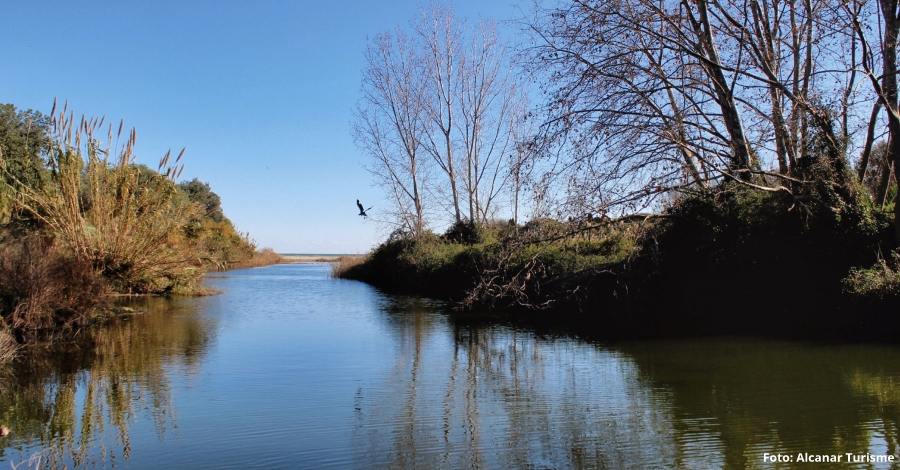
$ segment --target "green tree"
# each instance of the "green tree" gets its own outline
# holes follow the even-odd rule
[[[190,201],[198,203],[204,207],[206,217],[215,222],[223,222],[227,220],[222,210],[220,197],[212,191],[210,185],[202,182],[195,178],[191,181],[183,181],[178,185],[179,189],[187,195]]]
[[[41,186],[46,168],[44,162],[44,157],[50,144],[49,127],[49,118],[37,111],[29,110],[18,110],[13,104],[0,104],[0,222],[7,221],[12,208],[13,188],[20,184],[35,188]]]

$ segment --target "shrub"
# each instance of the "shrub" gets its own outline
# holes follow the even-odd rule
[[[51,240],[33,234],[3,244],[0,250],[0,313],[4,324],[15,332],[18,342],[29,342],[35,339],[34,334],[39,331],[54,328],[72,328],[86,325],[90,322],[92,314],[104,303],[109,291],[104,279],[97,276],[87,262],[63,254]]]
[[[367,258],[366,256],[341,256],[332,263],[332,278],[345,278],[347,272],[363,264]]]
[[[183,290],[195,287],[202,271],[192,262],[197,259],[182,230],[189,220],[200,217],[202,208],[181,196],[173,181],[180,172],[178,165],[168,165],[168,154],[160,163],[161,174],[135,164],[133,150],[137,135],[133,129],[114,162],[109,161],[109,147],[102,149],[92,134],[100,128],[96,120],[83,121],[73,132],[72,123],[64,114],[54,120],[53,141],[48,156],[52,176],[48,184],[40,188],[19,187],[18,202],[21,207],[42,223],[59,244],[79,262],[86,262],[99,274],[108,279],[115,290],[132,293],[169,293],[176,289]]]
[[[843,281],[845,291],[852,294],[868,297],[882,298],[900,295],[900,252],[894,251],[888,261],[880,257],[874,266],[867,268],[851,268],[849,275]]]
[[[483,241],[482,229],[479,225],[468,220],[462,220],[451,225],[441,237],[441,239],[448,242],[466,244],[470,245],[480,243]]]

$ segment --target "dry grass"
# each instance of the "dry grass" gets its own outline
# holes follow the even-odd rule
[[[74,258],[65,249],[61,250],[53,241],[36,234],[12,240],[0,239],[0,316],[3,326],[10,328],[21,342],[30,342],[34,333],[40,330],[80,327],[89,323],[92,313],[104,303],[109,292],[107,284],[103,278],[96,275],[88,262]]]
[[[263,250],[255,252],[251,257],[236,264],[231,267],[237,269],[268,266],[271,265],[284,263],[285,261],[284,257],[274,252],[273,248],[264,248]]]
[[[9,363],[15,356],[18,349],[18,345],[12,335],[4,331],[0,331],[0,364]]]
[[[332,262],[332,272],[331,274],[333,278],[341,278],[343,274],[347,272],[348,270],[365,262],[368,256],[366,255],[357,255],[355,256],[342,256]]]
[[[109,280],[117,291],[141,293],[165,293],[177,286],[194,285],[203,272],[191,262],[196,259],[182,232],[187,222],[200,214],[200,207],[180,196],[174,182],[182,168],[178,165],[181,155],[170,165],[168,154],[160,160],[159,173],[133,163],[136,133],[133,129],[119,148],[109,148],[114,136],[111,124],[105,139],[108,145],[104,150],[95,136],[101,130],[102,120],[82,118],[79,124],[64,110],[53,117],[53,142],[48,157],[52,178],[44,188],[33,188],[19,184],[17,199],[19,206],[48,228],[65,249],[77,259],[88,262],[96,272]],[[116,142],[123,133],[120,126]]]

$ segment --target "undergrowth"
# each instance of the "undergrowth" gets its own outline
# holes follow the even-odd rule
[[[373,251],[363,263],[341,271],[339,276],[365,281],[391,292],[414,293],[455,301],[460,308],[511,308],[532,318],[566,318],[593,331],[621,337],[724,334],[800,335],[841,337],[858,335],[897,308],[900,265],[896,257],[880,261],[877,254],[892,247],[891,213],[858,203],[834,207],[816,201],[798,200],[786,193],[759,191],[739,185],[724,184],[706,193],[676,198],[663,212],[646,216],[562,221],[540,219],[521,226],[498,224],[466,232],[455,226],[443,236],[429,235],[413,239],[397,233]],[[900,336],[900,317],[890,327]]]

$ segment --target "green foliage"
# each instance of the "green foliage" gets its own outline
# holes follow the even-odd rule
[[[178,184],[178,188],[187,195],[190,201],[200,204],[204,210],[204,216],[214,222],[225,222],[227,219],[222,210],[220,197],[212,191],[209,184],[200,182],[197,177],[190,181],[184,181]]]
[[[161,160],[159,172],[134,162],[135,131],[131,132],[120,149],[101,148],[94,134],[99,133],[102,120],[84,119],[77,126],[65,109],[51,120],[34,111],[17,112],[13,105],[0,105],[0,235],[0,328],[12,328],[20,342],[34,341],[36,334],[68,326],[86,326],[102,308],[109,292],[179,295],[194,295],[206,292],[198,281],[206,269],[226,269],[254,257],[255,245],[246,234],[240,234],[222,212],[220,197],[198,180],[175,184],[181,167],[168,164],[168,154]],[[111,125],[106,140],[113,140]]]
[[[7,222],[13,210],[14,188],[21,184],[34,189],[40,187],[45,179],[47,171],[44,167],[43,157],[49,149],[50,144],[48,119],[39,112],[31,110],[23,111],[10,104],[0,104],[0,223]]]
[[[79,259],[89,262],[97,273],[109,281],[115,290],[128,293],[184,294],[202,292],[198,282],[205,268],[223,269],[252,256],[255,248],[248,238],[238,233],[222,212],[219,197],[198,180],[178,185],[173,182],[177,169],[169,166],[163,174],[133,162],[134,132],[114,162],[108,162],[108,150],[100,150],[92,136],[93,128],[85,126],[72,136],[63,123],[57,125],[57,132],[48,154],[52,175],[44,187],[37,189],[24,188],[18,193],[21,207],[39,221]]]
[[[209,183],[202,183],[195,177],[192,181],[185,181],[177,185],[179,193],[199,209],[196,216],[192,217],[184,227],[184,234],[189,239],[198,260],[204,267],[214,270],[223,270],[246,263],[255,256],[256,246],[247,235],[239,233],[222,211],[220,197],[212,191]]]
[[[509,282],[526,272],[528,277],[521,279],[524,297],[515,300],[508,294],[486,296],[475,302],[505,305],[526,301],[538,303],[568,295],[578,288],[578,283],[604,267],[623,261],[634,249],[633,237],[625,230],[606,231],[602,234],[571,233],[567,236],[557,237],[561,233],[578,229],[574,226],[543,220],[524,228],[506,223],[489,224],[477,230],[464,223],[451,227],[444,236],[407,237],[396,235],[376,248],[363,263],[351,266],[338,272],[341,277],[363,280],[390,291],[423,294],[463,301],[477,291],[486,272],[495,280]],[[543,243],[539,237],[554,238]]]
[[[891,297],[900,297],[900,252],[894,251],[888,261],[880,257],[873,267],[866,268],[852,267],[849,274],[843,281],[845,291],[851,294],[866,297],[882,298]]]
[[[836,209],[812,198],[795,198],[786,192],[757,190],[733,181],[706,193],[678,198],[662,213],[655,217],[563,222],[547,219],[534,220],[523,227],[492,225],[482,230],[480,243],[460,243],[437,237],[419,239],[396,237],[378,247],[364,262],[341,271],[341,276],[363,280],[389,291],[422,294],[456,301],[470,307],[526,307],[522,311],[548,308],[574,324],[617,337],[723,334],[775,334],[814,337],[853,335],[855,330],[843,327],[859,320],[846,312],[896,310],[896,304],[860,304],[857,297],[895,299],[900,279],[900,261],[880,262],[865,271],[851,267],[872,265],[880,248],[891,244],[891,213],[851,203]]]
[[[471,245],[483,242],[483,230],[480,225],[468,220],[462,220],[450,226],[441,238],[447,242]]]

